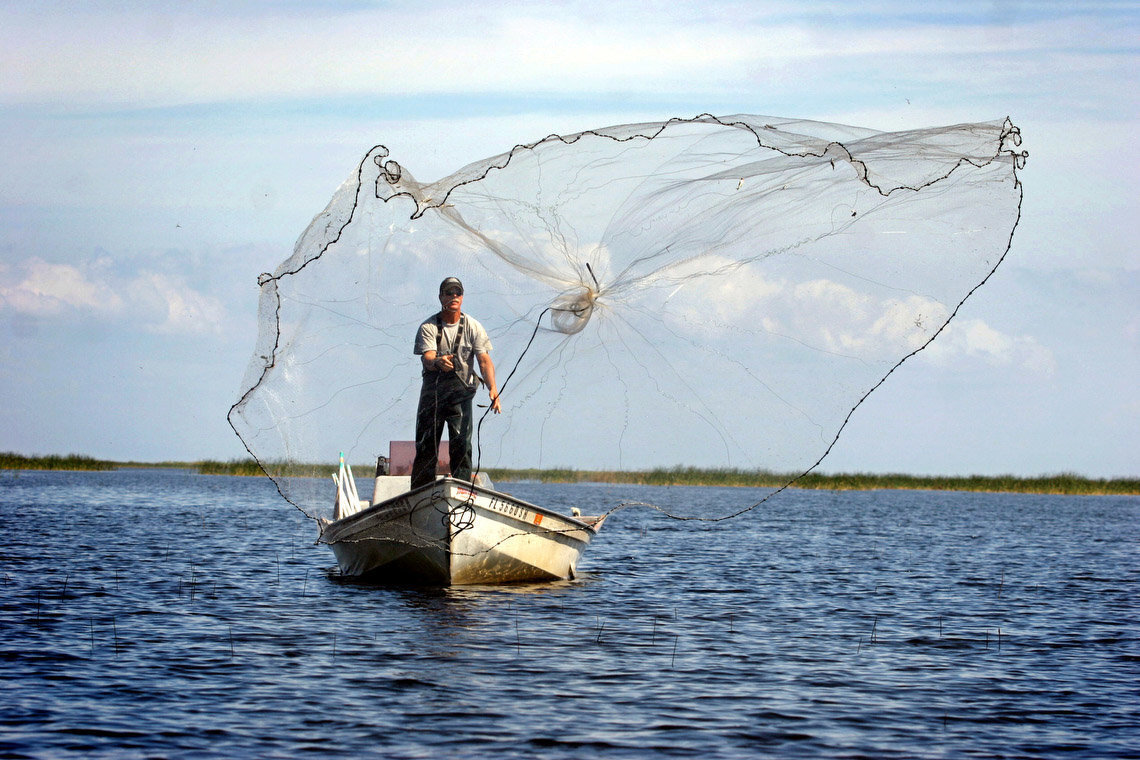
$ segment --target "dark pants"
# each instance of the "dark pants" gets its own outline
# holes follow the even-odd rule
[[[451,476],[458,479],[471,480],[472,434],[472,403],[475,393],[464,385],[453,372],[425,374],[418,405],[416,425],[416,453],[411,476],[411,489],[433,482],[436,475],[438,451],[444,424],[448,428]]]

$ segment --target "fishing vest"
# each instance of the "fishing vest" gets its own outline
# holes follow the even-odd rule
[[[483,380],[475,369],[475,345],[467,346],[466,356],[462,352],[464,348],[463,339],[467,324],[467,314],[461,314],[456,332],[450,346],[450,352],[454,359],[455,368],[453,372],[467,387],[477,389]],[[441,354],[444,334],[444,324],[439,313],[433,316],[437,330],[436,341],[436,350],[437,356]],[[465,379],[469,376],[474,378],[474,384],[468,387]],[[424,370],[423,375],[427,376],[429,372]]]

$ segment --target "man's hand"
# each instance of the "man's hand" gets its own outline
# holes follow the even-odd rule
[[[454,371],[453,355],[437,355],[435,362],[436,370],[443,372]]]
[[[490,397],[492,410],[496,413],[501,413],[501,408],[498,389],[495,378],[495,367],[489,353],[481,352],[475,355],[480,366],[481,373],[483,380],[487,386]]]

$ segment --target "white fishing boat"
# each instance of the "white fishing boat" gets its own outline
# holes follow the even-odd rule
[[[410,476],[377,474],[372,500],[360,500],[350,467],[342,462],[337,481],[334,520],[322,521],[319,542],[330,546],[344,575],[435,585],[460,585],[574,579],[579,558],[604,521],[603,517],[567,516],[496,491],[485,476],[477,476],[478,484],[446,477],[410,491]]]

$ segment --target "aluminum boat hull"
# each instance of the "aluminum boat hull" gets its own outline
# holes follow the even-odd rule
[[[319,540],[331,548],[343,574],[433,585],[457,585],[544,581],[574,578],[579,558],[605,518],[570,517],[466,481],[443,478],[423,487],[391,498],[324,525]]]

